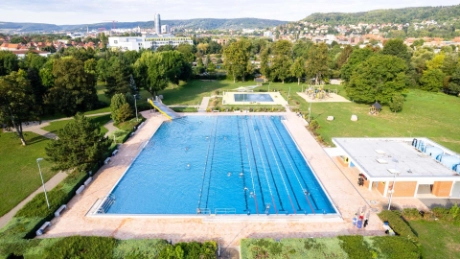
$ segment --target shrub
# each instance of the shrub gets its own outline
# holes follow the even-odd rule
[[[112,258],[112,252],[116,244],[116,239],[109,237],[93,237],[74,236],[70,237],[64,238],[53,245],[46,248],[44,252],[43,258],[47,259],[64,258],[78,258],[82,259],[89,258],[96,258],[100,259],[107,258]]]
[[[394,95],[391,100],[389,104],[390,108],[390,110],[394,112],[398,112],[402,110],[403,108],[404,101],[404,97],[401,95]]]
[[[394,212],[389,210],[385,210],[378,214],[382,221],[388,221],[390,226],[397,234],[410,240],[414,242],[418,242],[418,238],[417,237],[411,229],[409,225],[401,218],[401,216]]]
[[[319,128],[319,124],[316,120],[312,120],[311,122],[310,120],[309,127],[310,129],[314,131],[315,130]]]
[[[405,208],[407,209],[403,209],[402,215],[405,219],[410,220],[417,220],[422,218],[422,216],[418,210],[414,208]]]
[[[421,258],[419,249],[416,244],[415,244],[408,239],[402,237],[394,236],[376,236],[372,237],[373,243],[374,248],[378,249],[380,254],[384,254],[386,259],[417,259]],[[371,258],[370,256],[366,258]]]
[[[444,218],[444,219],[448,217],[449,210],[445,208],[441,207],[436,207],[431,210],[433,214],[436,218]]]
[[[373,254],[370,249],[368,244],[364,241],[363,236],[339,236],[338,238],[342,241],[340,244],[341,248],[348,254],[348,258],[350,259],[373,258],[372,256]]]

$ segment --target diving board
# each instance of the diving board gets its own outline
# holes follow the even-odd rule
[[[169,119],[173,120],[174,119],[180,118],[181,116],[170,108],[161,102],[160,97],[159,99],[158,96],[154,99],[156,100],[153,100],[149,98],[148,101],[151,105],[166,117]]]

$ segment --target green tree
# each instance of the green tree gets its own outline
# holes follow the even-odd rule
[[[303,58],[297,58],[294,62],[291,67],[291,74],[297,78],[298,80],[298,85],[300,85],[300,81],[303,76],[305,76],[305,66]]]
[[[458,95],[460,92],[460,65],[458,65],[456,69],[452,75],[449,81],[447,88],[447,90]]]
[[[177,47],[177,51],[181,52],[184,56],[185,60],[189,63],[191,63],[196,60],[194,59],[196,58],[194,54],[196,53],[196,47],[187,43],[182,43]]]
[[[346,45],[343,49],[338,58],[336,62],[339,69],[341,69],[343,65],[347,63],[353,51],[353,49],[350,45]]]
[[[285,79],[289,77],[291,74],[291,70],[292,62],[290,58],[284,55],[276,55],[272,61],[272,63],[270,69],[271,71],[272,81],[274,81],[277,79],[281,80],[284,85],[284,83]]]
[[[439,69],[431,69],[424,71],[424,72],[420,80],[421,86],[422,84],[422,89],[428,91],[436,92],[442,89],[443,83],[444,77],[445,79],[445,74]]]
[[[35,101],[32,88],[28,79],[25,71],[20,70],[17,72],[13,71],[8,75],[0,78],[0,123],[8,127],[13,127],[16,131],[17,136],[21,139],[22,145],[27,145],[23,135],[22,125],[34,120],[38,120],[38,117],[36,113],[37,109],[35,105]]]
[[[104,159],[105,154],[110,145],[110,140],[108,140],[100,130],[100,126],[89,118],[80,113],[79,113],[74,116],[74,120],[69,121],[64,128],[57,131],[58,139],[49,143],[46,148],[47,160],[53,163],[52,170],[64,170],[76,169],[88,171],[96,164]]]
[[[272,47],[272,51],[274,55],[278,55],[285,56],[291,58],[292,54],[292,47],[293,47],[291,42],[287,40],[279,40],[274,43]]]
[[[0,51],[0,76],[8,75],[9,74],[14,71],[18,71],[19,67],[19,62],[17,56],[13,53],[9,51]]]
[[[216,69],[216,68],[215,64],[211,61],[210,61],[207,67],[207,72],[212,73],[214,73]]]
[[[386,42],[382,51],[382,54],[388,55],[392,55],[400,58],[406,61],[407,62],[409,62],[411,57],[411,53],[409,52],[409,48],[405,45],[402,39],[391,39]]]
[[[130,86],[130,78],[131,72],[128,65],[118,58],[112,63],[112,64],[108,71],[107,76],[106,83],[107,81],[107,87],[105,93],[108,97],[112,97],[115,94],[120,93],[124,94],[133,92]]]
[[[319,84],[322,79],[326,76],[329,69],[328,64],[328,46],[324,43],[319,43],[321,44],[314,45],[310,48],[308,56],[309,56],[306,67],[307,67],[307,75],[315,77],[315,84]]]
[[[355,49],[351,54],[346,63],[342,66],[341,71],[341,77],[345,82],[349,82],[350,79],[352,74],[356,67],[362,63],[366,60],[371,56],[374,55],[374,52],[368,48],[364,48],[360,49]]]
[[[407,69],[407,65],[405,61],[397,57],[389,55],[373,55],[365,61],[357,66],[353,72],[349,82],[345,83],[345,89],[349,97],[356,102],[369,103],[378,101],[382,104],[389,104],[393,96],[404,93],[405,89],[407,77],[405,73]]]
[[[123,122],[133,117],[133,111],[124,94],[119,93],[112,96],[111,101],[110,107],[111,111],[111,117],[113,121],[117,124],[121,122]]]
[[[269,57],[269,48],[265,48],[261,53],[260,57],[261,57],[260,71],[266,78],[270,78],[270,74]]]
[[[224,65],[227,71],[228,75],[232,75],[234,81],[235,83],[237,78],[241,78],[244,82],[246,76],[249,74],[250,70],[250,63],[249,63],[251,43],[247,39],[242,39],[235,42],[230,43],[224,50],[224,55],[225,59],[224,61]]]
[[[79,111],[85,111],[93,109],[97,105],[98,101],[95,85],[96,85],[96,76],[85,72],[83,62],[72,57],[67,58],[62,58],[54,61],[52,73],[54,78],[54,84],[49,90],[47,101],[54,107],[56,111],[60,112],[69,117]]]

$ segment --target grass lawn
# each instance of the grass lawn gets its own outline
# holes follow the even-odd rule
[[[40,187],[41,183],[36,158],[45,157],[45,146],[51,140],[31,132],[24,132],[25,138],[28,144],[26,147],[22,146],[20,141],[14,133],[2,133],[0,136],[0,177],[0,216],[5,214],[31,193]],[[52,177],[55,173],[50,171],[50,163],[44,160],[40,162],[40,164],[45,182]]]
[[[58,130],[64,128],[64,127],[70,120],[71,119],[67,120],[62,120],[58,121],[50,122],[50,125],[42,128],[45,130],[57,134]],[[101,131],[104,134],[108,132],[108,129],[104,127],[104,124],[111,120],[110,115],[111,114],[109,114],[105,115],[92,117],[89,117],[94,121],[100,125]]]
[[[353,103],[312,103],[311,107],[312,113],[312,118],[318,121],[320,127],[317,131],[329,145],[332,145],[331,138],[334,137],[427,137],[456,152],[460,152],[460,117],[457,112],[460,111],[460,98],[440,93],[433,93],[414,89],[410,89],[406,96],[404,106],[402,111],[396,114],[390,111],[388,106],[383,106],[382,112],[376,116],[369,115],[369,105]],[[270,86],[280,91],[284,97],[288,100],[291,107],[300,109],[304,114],[308,114],[309,103],[295,93],[302,88],[293,83],[283,85],[276,82]],[[339,95],[346,96],[343,86],[326,86],[326,88],[339,90]],[[356,114],[359,119],[356,123],[350,120],[352,114]],[[326,121],[327,116],[334,116],[334,121]],[[291,94],[288,98],[289,88]]]
[[[199,80],[193,80],[179,86],[180,87],[170,85],[169,87],[159,93],[164,96],[163,102],[168,105],[200,105],[203,97],[208,97],[211,95],[217,94],[216,91],[218,91],[234,89],[241,86],[247,86],[256,85],[255,81],[241,82],[233,83],[233,81],[225,80],[203,81]]]
[[[408,222],[418,235],[421,248],[422,258],[460,258],[460,222],[452,223],[436,221],[418,220],[413,220]]]

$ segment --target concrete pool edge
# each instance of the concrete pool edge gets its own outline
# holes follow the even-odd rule
[[[225,221],[252,222],[250,221],[265,222],[291,221],[300,222],[343,222],[343,218],[337,213],[331,213],[329,214],[291,214],[287,215],[277,214],[272,214],[268,215],[262,214],[253,214],[249,215],[241,214],[210,214],[202,215],[180,214],[99,214],[87,215],[87,217],[94,218],[103,218],[107,219],[111,218],[120,219],[126,218],[159,219],[200,219],[204,222],[211,221]]]

